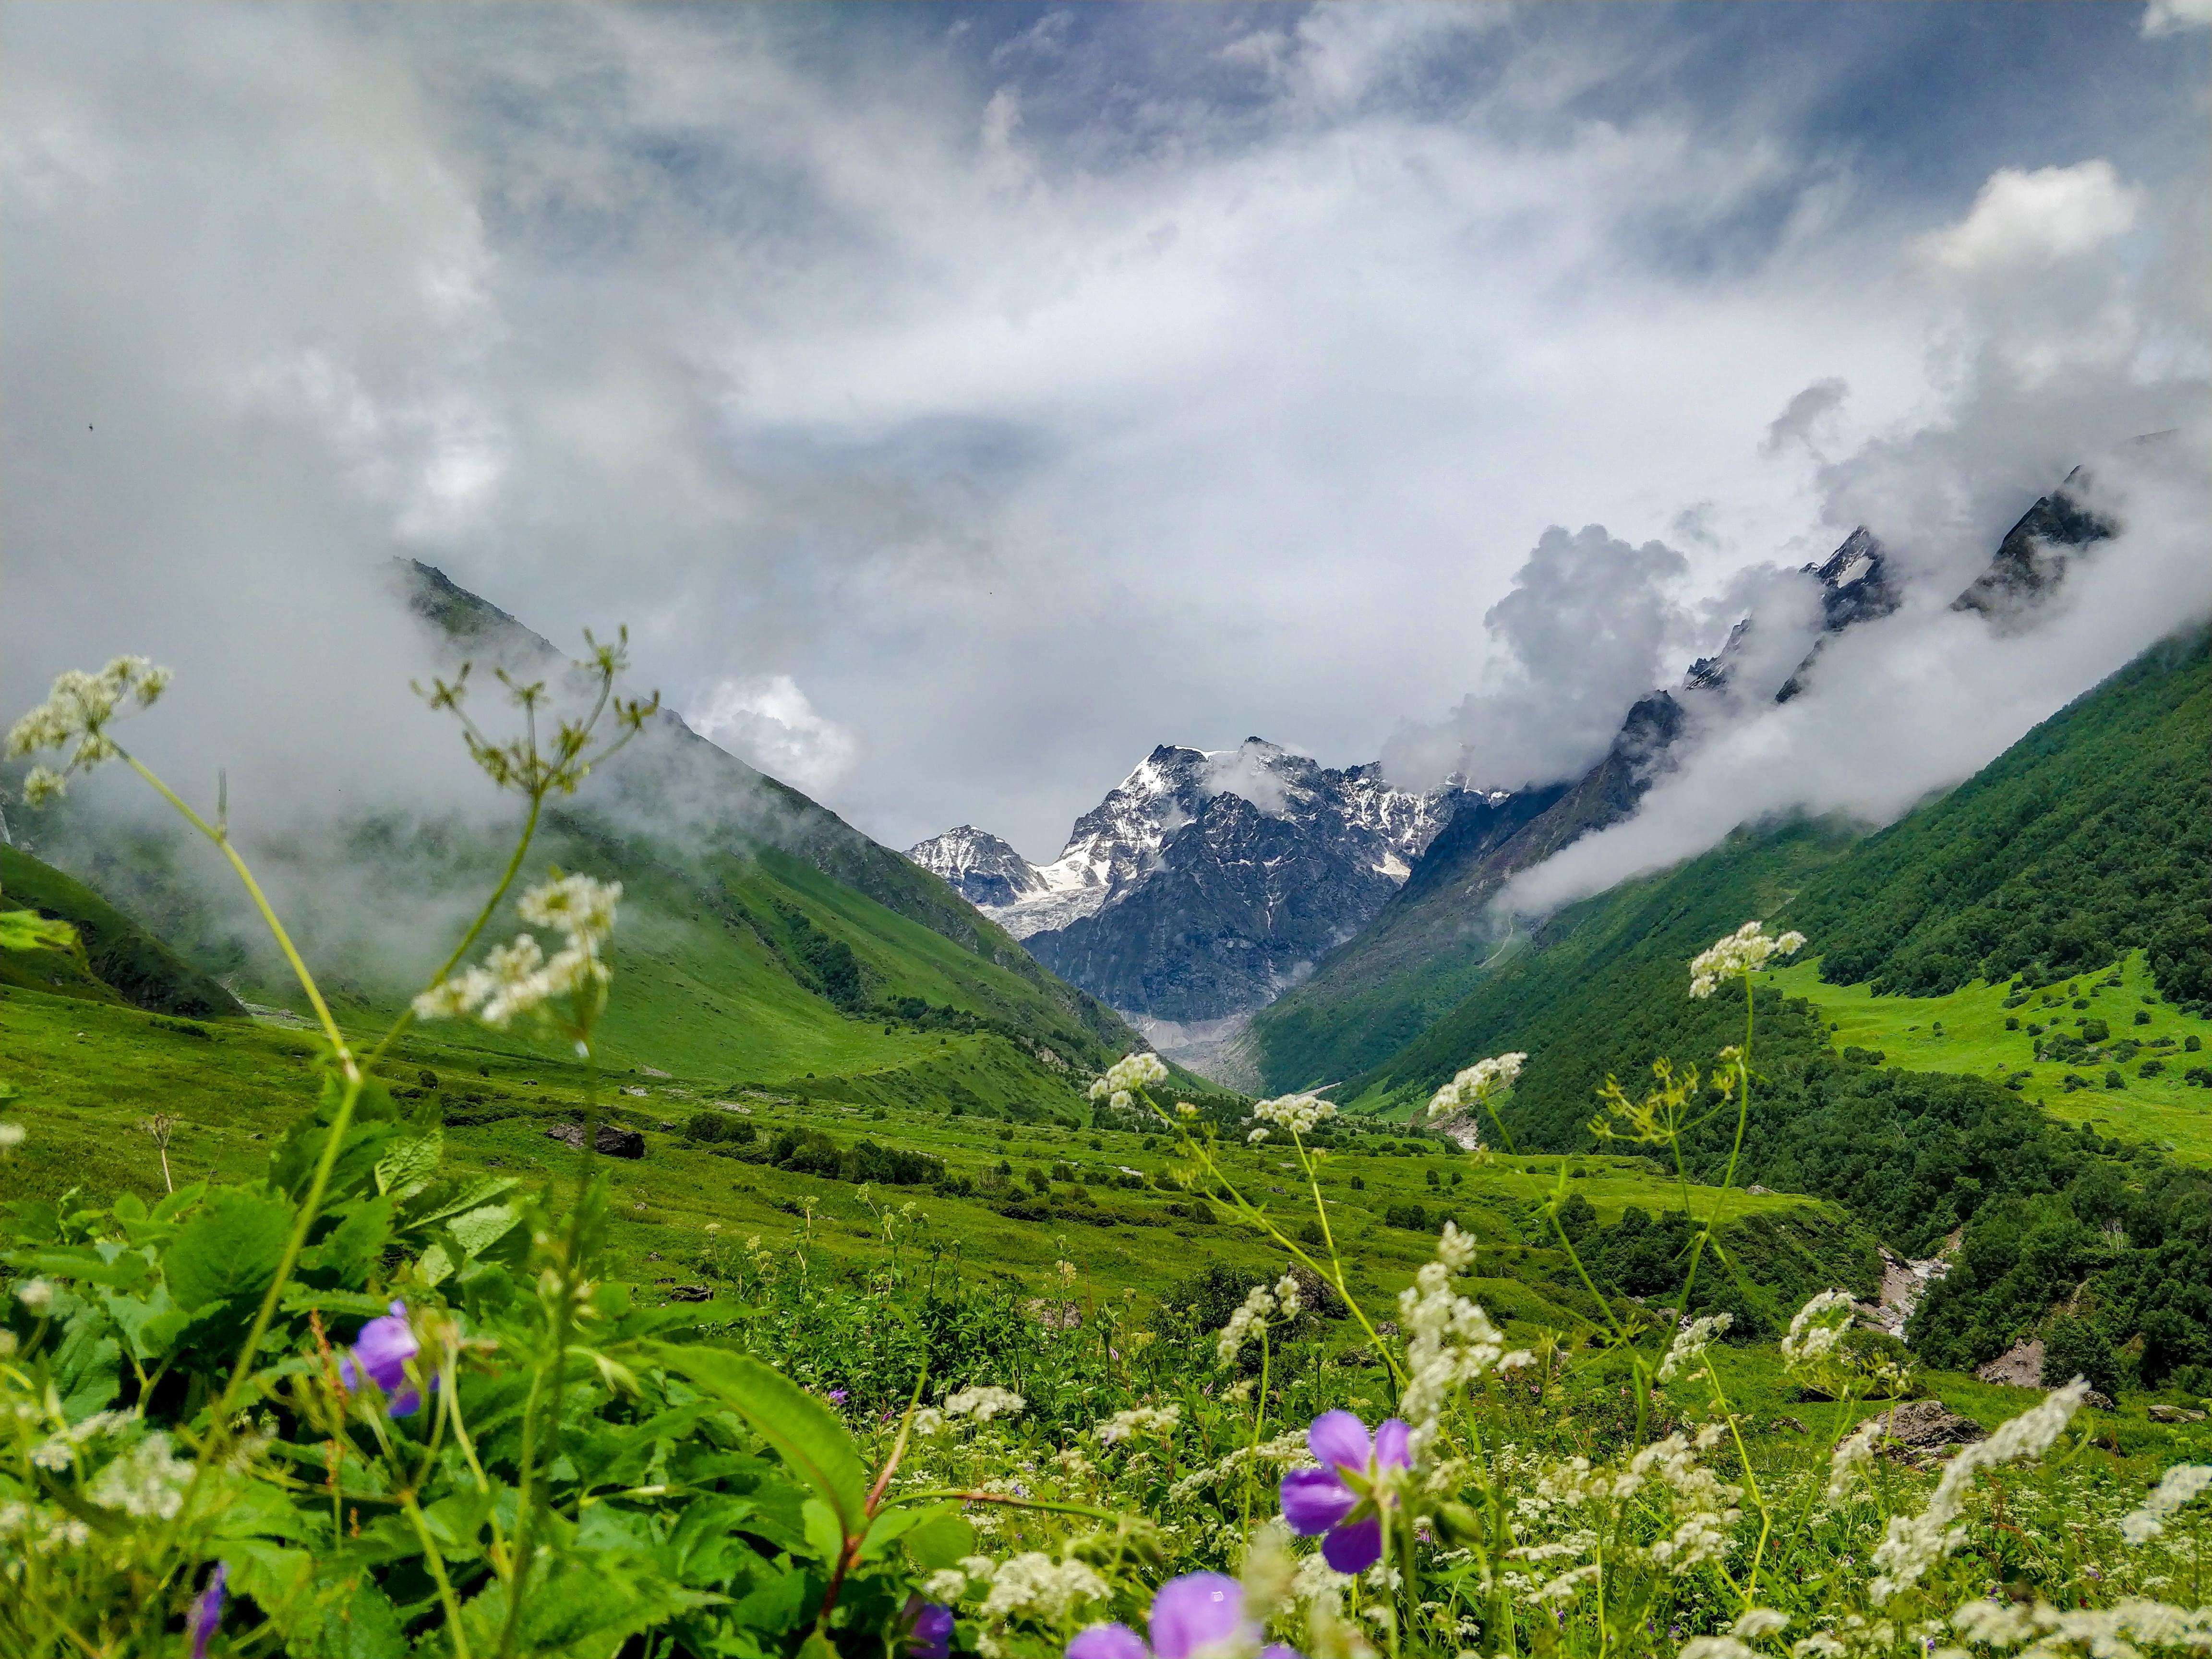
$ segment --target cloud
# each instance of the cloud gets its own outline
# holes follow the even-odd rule
[[[1486,689],[1468,696],[1440,724],[1402,727],[1384,748],[1386,774],[1403,787],[1431,787],[1455,773],[1478,787],[1516,789],[1578,775],[1606,751],[1627,708],[1656,683],[1669,656],[1687,636],[1690,618],[1674,594],[1689,566],[1684,556],[1656,540],[1634,547],[1594,525],[1571,533],[1556,525],[1546,531],[1514,579],[1513,589],[1485,615],[1485,627],[1502,650]]]
[[[2029,171],[2003,167],[1989,177],[1964,220],[1923,238],[1922,251],[1935,265],[1948,271],[1964,274],[2056,263],[2094,251],[2131,228],[2142,204],[2142,191],[2124,183],[2108,161],[2098,158],[2068,167],[2047,167]]]
[[[2212,0],[2150,0],[2143,13],[2141,27],[2144,37],[2154,37],[2193,28],[2212,27]]]
[[[2012,458],[1992,429],[1951,441],[1960,477],[2013,496],[2090,423],[2058,412],[2093,366],[2116,431],[2138,412],[2102,365],[2135,352],[2147,387],[2189,364],[2201,330],[2114,320],[2097,268],[2165,232],[2185,196],[2139,159],[2189,155],[2204,76],[2126,15],[2007,14],[2002,52],[1948,11],[1838,22],[1814,8],[1751,31],[1718,14],[1411,5],[1267,12],[1197,7],[1013,12],[747,8],[3,9],[9,97],[0,111],[0,521],[9,549],[0,699],[23,707],[58,669],[148,648],[183,672],[143,738],[184,778],[231,769],[234,801],[261,812],[480,810],[483,792],[404,690],[427,653],[379,586],[392,556],[422,557],[557,641],[627,620],[644,684],[710,686],[739,662],[786,675],[860,745],[826,803],[891,846],[966,820],[1042,847],[1156,742],[1294,731],[1332,764],[1370,759],[1402,716],[1539,681],[1576,692],[1577,663],[1530,665],[1480,629],[1548,525],[1600,523],[1631,546],[1665,535],[1689,562],[1675,604],[1712,599],[1744,562],[1809,557],[1831,504],[1922,488],[1901,462],[1961,368],[1925,349],[1960,305],[2013,301],[2002,349],[2050,428]],[[2090,257],[1929,277],[1914,239],[1962,216],[1983,178],[2100,155],[2145,191],[2133,228]],[[1844,364],[1853,389],[1810,453],[1756,455],[1777,409]],[[1528,715],[1498,728],[1527,752],[1587,744]],[[1911,71],[1954,59],[1971,72],[1932,100]],[[2185,262],[2163,316],[2193,304]]]
[[[1866,825],[1883,824],[1970,775],[2063,706],[2172,630],[2212,618],[2212,566],[2201,555],[2212,527],[2212,428],[2200,419],[2175,443],[2100,459],[2096,503],[2124,528],[2069,571],[2051,610],[2027,631],[1999,631],[1977,615],[1923,606],[1849,631],[1829,642],[1808,692],[1784,705],[1759,707],[1709,732],[1679,769],[1654,786],[1633,819],[1579,842],[1508,885],[1500,908],[1534,915],[1701,853],[1737,827],[1795,813],[1837,814]]]
[[[814,794],[822,793],[847,774],[859,757],[860,746],[853,732],[819,714],[792,677],[781,673],[743,678],[727,677],[707,686],[693,702],[685,716],[692,728],[759,769]]]
[[[1770,422],[1759,447],[1760,454],[1771,458],[1779,455],[1791,443],[1800,443],[1812,448],[1814,429],[1841,406],[1848,393],[1848,384],[1841,378],[1829,377],[1816,380],[1794,395],[1778,416]]]
[[[2212,356],[2150,348],[2154,342],[2206,337],[2207,301],[2183,274],[2202,264],[2203,208],[2163,204],[2166,234],[2128,260],[2089,261],[2057,284],[2032,266],[1960,289],[1932,352],[1950,373],[1948,392],[1918,422],[1875,436],[1819,470],[1832,526],[1869,526],[1883,542],[1905,602],[1895,613],[1827,640],[1805,693],[1778,707],[1769,702],[1773,670],[1796,648],[1790,628],[1768,634],[1769,598],[1747,590],[1739,600],[1757,617],[1746,645],[1767,643],[1760,672],[1741,677],[1745,694],[1703,725],[1627,822],[1580,841],[1508,886],[1501,908],[1536,914],[1702,852],[1738,826],[1796,812],[1832,813],[1878,826],[1966,778],[2048,716],[2169,633],[2212,618],[2212,567],[2202,552],[2212,532]],[[1999,627],[1949,607],[2025,509],[2067,477],[2120,532],[2080,558],[2027,625]]]

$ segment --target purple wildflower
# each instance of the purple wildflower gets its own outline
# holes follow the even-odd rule
[[[827,1398],[831,1404],[842,1406],[848,1397],[848,1390],[837,1389],[829,1392]]]
[[[372,1320],[362,1327],[350,1352],[339,1360],[340,1376],[347,1389],[357,1389],[363,1374],[387,1395],[387,1413],[395,1418],[410,1415],[421,1407],[421,1395],[406,1377],[406,1364],[420,1352],[420,1346],[413,1333],[404,1302],[393,1301],[388,1315]]]
[[[910,1659],[947,1659],[956,1616],[947,1606],[924,1601],[918,1595],[909,1595],[902,1616],[908,1632],[905,1648]]]
[[[1285,1520],[1300,1536],[1325,1535],[1322,1553],[1328,1565],[1339,1572],[1357,1573],[1373,1565],[1382,1554],[1381,1521],[1374,1486],[1386,1471],[1410,1467],[1409,1426],[1396,1418],[1383,1421],[1371,1440],[1361,1419],[1340,1408],[1323,1413],[1310,1426],[1308,1443],[1322,1467],[1287,1473],[1281,1482],[1281,1509]]]
[[[1257,1642],[1262,1634],[1256,1622],[1245,1616],[1243,1586],[1236,1579],[1215,1573],[1199,1572],[1172,1579],[1157,1591],[1150,1613],[1151,1647],[1128,1626],[1116,1623],[1097,1626],[1080,1632],[1066,1649],[1067,1659],[1190,1659],[1200,1650],[1241,1638],[1247,1644]],[[1261,1659],[1301,1659],[1295,1650],[1281,1644],[1270,1644],[1261,1650]]]
[[[210,1641],[219,1625],[226,1595],[228,1571],[227,1564],[217,1561],[201,1594],[193,1601],[190,1627],[193,1636],[192,1659],[205,1659]]]

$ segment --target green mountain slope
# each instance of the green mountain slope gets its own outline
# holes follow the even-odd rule
[[[0,908],[28,908],[74,924],[84,948],[84,961],[58,951],[0,953],[0,981],[95,1000],[119,1000],[151,1012],[199,1018],[244,1018],[246,1011],[224,987],[82,883],[12,846],[0,844]]]
[[[2208,777],[2207,740],[2212,731],[2212,649],[2202,631],[2163,643],[2043,724],[1948,797],[1869,838],[1845,864],[1809,884],[1789,919],[1820,945],[1823,978],[1836,985],[1870,981],[1876,991],[1938,995],[1977,979],[1996,981],[2021,975],[2037,986],[2101,968],[2132,948],[2147,951],[2161,994],[2178,1004],[2212,1013],[2212,921],[2207,921],[2208,872],[2212,872],[2212,777]]]
[[[1696,1002],[1687,997],[1687,957],[1749,916],[1802,928],[1822,961],[1778,973],[1759,994],[1759,1085],[1741,1145],[1739,1178],[1837,1200],[1899,1251],[1924,1255],[1957,1232],[1960,1268],[1930,1293],[1910,1334],[1924,1357],[1939,1364],[1977,1364],[2067,1312],[2069,1352],[2103,1353],[2112,1377],[2212,1388],[2212,1176],[2190,1164],[2212,1140],[2212,1097],[2185,1074],[2212,1026],[2194,1007],[2191,957],[2168,944],[2204,906],[2203,750],[2206,641],[2199,634],[2159,646],[2038,728],[1961,789],[1863,841],[1844,827],[1800,822],[1748,830],[1688,864],[1565,908],[1423,1036],[1348,1086],[1355,1106],[1412,1110],[1452,1072],[1484,1054],[1519,1048],[1531,1056],[1503,1115],[1516,1147],[1557,1153],[1591,1146],[1598,1086],[1611,1074],[1638,1091],[1654,1059],[1704,1065],[1744,1030],[1740,991]],[[1871,937],[1908,962],[1917,944],[1972,939],[1991,915],[2022,917],[2027,958],[2046,979],[1965,983],[1942,999],[1907,999],[1874,982],[1831,989],[1841,944]],[[1688,1137],[1692,1168],[1711,1176],[1731,1154],[1735,1115],[1720,1112]],[[2094,984],[2054,971],[2052,939],[2079,952],[2133,945],[2146,953],[2149,978],[2110,954],[2085,962]],[[1971,976],[1979,957],[1944,970]]]
[[[526,866],[532,875],[554,866],[622,881],[626,893],[611,957],[624,984],[601,1036],[602,1062],[761,1083],[914,1071],[947,1082],[947,1061],[976,1070],[967,1094],[993,1113],[1018,1106],[1072,1116],[1086,1109],[1077,1084],[1139,1042],[1109,1008],[1055,978],[936,878],[870,840],[802,794],[757,773],[664,714],[546,817]],[[365,1029],[398,1012],[437,962],[507,856],[495,827],[458,817],[429,820],[359,817],[337,835],[262,836],[252,853],[343,1022]],[[300,1010],[299,994],[221,866],[182,832],[106,810],[90,790],[33,818],[41,853],[153,923],[204,974],[219,971],[258,1003]],[[563,660],[547,642],[507,615],[423,567],[401,568],[400,592],[452,657],[560,685]],[[557,1057],[520,1030],[469,1039],[489,1051]],[[507,938],[520,925],[509,908],[488,937]],[[52,963],[33,988],[56,989]]]
[[[1414,1038],[1510,954],[1517,942],[1486,914],[1488,902],[1515,873],[1541,862],[1582,835],[1629,816],[1651,780],[1651,760],[1680,730],[1685,710],[1672,695],[1662,690],[1637,703],[1605,758],[1576,783],[1525,792],[1492,806],[1475,799],[1462,805],[1424,854],[1405,884],[1366,929],[1323,959],[1310,981],[1256,1014],[1245,1047],[1270,1087],[1311,1086],[1364,1072]]]

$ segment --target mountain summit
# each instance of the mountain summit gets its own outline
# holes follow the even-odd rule
[[[1391,787],[1374,764],[1337,769],[1253,736],[1235,748],[1212,751],[1159,745],[1076,823],[1058,858],[1032,866],[1000,838],[967,824],[916,845],[908,856],[940,877],[1027,946],[1042,963],[1125,1012],[1157,1024],[1217,1022],[1250,1012],[1300,981],[1320,955],[1358,933],[1395,891],[1458,803],[1458,790],[1415,793]]]

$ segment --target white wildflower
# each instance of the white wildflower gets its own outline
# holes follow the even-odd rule
[[[1780,1342],[1780,1352],[1786,1368],[1794,1370],[1806,1367],[1833,1351],[1845,1333],[1856,1308],[1849,1291],[1831,1289],[1816,1295],[1800,1309]],[[1840,1312],[1841,1319],[1830,1317]]]
[[[1741,1613],[1734,1623],[1730,1633],[1744,1641],[1755,1641],[1779,1632],[1790,1624],[1789,1615],[1772,1608],[1752,1607]]]
[[[2025,1604],[1979,1599],[1962,1605],[1952,1614],[1951,1625],[1969,1640],[1996,1647],[2009,1647],[2034,1639],[2023,1653],[2023,1659],[2052,1659],[2067,1647],[2082,1648],[2100,1659],[2133,1659],[2137,1644],[2156,1648],[2212,1648],[2212,1608],[2187,1609],[2143,1598],[2124,1597],[2106,1608],[2058,1609],[2040,1600]]]
[[[1686,1367],[1692,1364],[1702,1357],[1712,1340],[1730,1328],[1733,1316],[1726,1311],[1684,1322],[1656,1373],[1661,1382],[1671,1381]]]
[[[1057,1562],[1042,1552],[1019,1554],[1000,1565],[992,1576],[991,1587],[979,1613],[987,1621],[1001,1622],[1018,1614],[1029,1614],[1054,1624],[1064,1620],[1079,1602],[1105,1599],[1109,1594],[1106,1583],[1092,1568],[1079,1561]]]
[[[1269,1138],[1270,1130],[1263,1127],[1253,1129],[1247,1136],[1248,1145],[1261,1143]]]
[[[1217,1364],[1224,1369],[1233,1364],[1245,1345],[1267,1328],[1267,1321],[1278,1310],[1275,1298],[1265,1285],[1255,1285],[1249,1291],[1243,1304],[1235,1310],[1217,1338]]]
[[[412,1005],[416,1017],[427,1020],[472,1015],[487,1027],[503,1030],[520,1015],[538,1011],[553,1000],[588,989],[603,990],[612,977],[599,952],[613,928],[623,890],[620,883],[601,883],[587,876],[571,875],[532,888],[517,905],[525,921],[563,932],[563,948],[549,958],[535,936],[526,933],[488,952],[483,965],[462,970],[415,997]]]
[[[526,922],[561,932],[571,945],[587,944],[595,948],[611,936],[623,890],[621,883],[602,883],[586,875],[573,874],[553,880],[527,890],[518,902],[518,912]]]
[[[1848,1494],[1853,1484],[1873,1461],[1875,1445],[1883,1434],[1884,1419],[1878,1414],[1867,1419],[1837,1445],[1832,1455],[1831,1470],[1824,1500],[1830,1507],[1841,1502]]]
[[[0,1122],[0,1154],[11,1152],[24,1143],[27,1133],[25,1125],[15,1122]]]
[[[1679,1651],[1680,1659],[1756,1659],[1755,1650],[1733,1635],[1696,1637],[1683,1644]]]
[[[1724,938],[1692,960],[1692,998],[1709,998],[1723,979],[1746,975],[1764,966],[1771,957],[1793,955],[1807,943],[1802,934],[1791,931],[1771,939],[1764,934],[1761,923],[1753,920]]]
[[[1275,1124],[1298,1136],[1308,1134],[1321,1122],[1338,1115],[1337,1106],[1311,1093],[1298,1093],[1259,1102],[1252,1108],[1252,1115],[1264,1122]]]
[[[33,1278],[19,1284],[15,1288],[15,1295],[29,1312],[37,1316],[43,1316],[50,1308],[54,1294],[53,1285],[42,1278]]]
[[[1301,1289],[1295,1276],[1286,1272],[1274,1286],[1273,1292],[1285,1319],[1295,1318],[1304,1308]]]
[[[1525,1053],[1516,1052],[1482,1060],[1456,1073],[1453,1079],[1437,1091],[1429,1103],[1426,1115],[1431,1121],[1456,1109],[1480,1105],[1514,1083],[1528,1057]]]
[[[1097,1100],[1113,1098],[1117,1109],[1127,1109],[1117,1097],[1133,1094],[1137,1090],[1167,1081],[1169,1074],[1165,1066],[1155,1053],[1132,1053],[1115,1063],[1091,1085],[1090,1098]]]
[[[1441,1413],[1453,1390],[1494,1369],[1501,1371],[1532,1362],[1527,1351],[1504,1352],[1504,1338],[1479,1304],[1452,1291],[1450,1279],[1473,1263],[1475,1243],[1447,1220],[1438,1239],[1434,1259],[1417,1271],[1415,1285],[1399,1294],[1400,1322],[1407,1340],[1407,1381],[1400,1401],[1400,1413],[1412,1426],[1412,1449],[1418,1462],[1437,1431]]]
[[[949,1568],[933,1572],[924,1580],[921,1592],[926,1600],[948,1605],[957,1601],[967,1593],[969,1579],[965,1571],[957,1568]]]
[[[946,1419],[941,1411],[935,1407],[924,1407],[915,1409],[911,1420],[909,1434],[929,1438],[943,1432],[946,1426]]]
[[[1965,1446],[1946,1467],[1924,1509],[1917,1516],[1893,1517],[1872,1561],[1879,1574],[1869,1585],[1869,1598],[1877,1605],[1916,1583],[1929,1567],[1955,1547],[1964,1530],[1953,1528],[1979,1470],[2040,1455],[2055,1442],[2090,1389],[2087,1380],[2078,1377],[2071,1383],[2051,1393],[2044,1402],[2000,1425],[1987,1439]]]
[[[172,1455],[168,1435],[156,1431],[104,1467],[88,1492],[91,1501],[104,1507],[121,1510],[133,1517],[173,1519],[181,1508],[184,1492],[193,1478],[193,1464]]]
[[[1101,1444],[1110,1447],[1141,1433],[1168,1433],[1180,1422],[1180,1406],[1171,1404],[1159,1407],[1139,1407],[1119,1412],[1096,1427],[1095,1435]]]
[[[140,708],[151,706],[170,683],[172,672],[141,656],[117,656],[96,674],[67,670],[54,679],[47,699],[19,719],[9,731],[4,745],[7,757],[15,758],[75,743],[76,746],[59,773],[44,766],[35,767],[24,781],[24,798],[35,807],[65,792],[68,774],[85,770],[122,752],[105,732],[126,699],[134,699]]]
[[[2212,1485],[2212,1465],[2178,1464],[2167,1469],[2159,1486],[2148,1496],[2142,1504],[2124,1517],[2118,1526],[2123,1537],[2130,1545],[2142,1545],[2163,1532],[2166,1520]]]
[[[1010,1390],[990,1385],[977,1385],[957,1392],[945,1401],[944,1411],[947,1417],[968,1416],[982,1424],[1001,1416],[1011,1418],[1020,1414],[1027,1403],[1023,1396]]]

